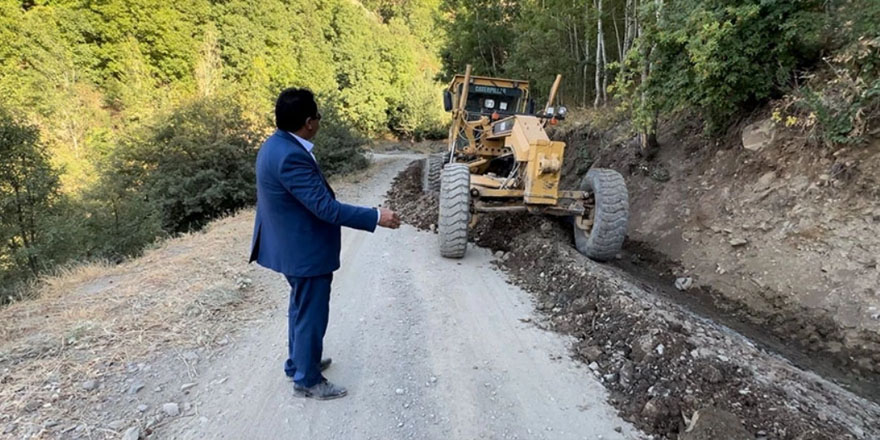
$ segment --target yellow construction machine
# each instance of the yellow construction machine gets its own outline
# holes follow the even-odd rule
[[[452,116],[447,152],[429,156],[423,165],[423,185],[426,192],[440,192],[438,228],[441,256],[460,259],[466,254],[468,231],[478,215],[523,212],[569,217],[572,221],[576,248],[587,257],[601,261],[612,259],[619,253],[626,234],[629,211],[627,191],[623,177],[612,169],[590,168],[577,190],[564,190],[559,188],[566,143],[550,140],[545,130],[547,124],[555,124],[564,119],[567,111],[564,107],[554,107],[554,101],[561,79],[557,76],[544,107],[536,111],[535,102],[529,95],[528,81],[472,76],[469,65],[464,75],[455,75],[444,95],[444,107]]]

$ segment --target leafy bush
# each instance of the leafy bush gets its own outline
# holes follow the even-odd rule
[[[443,88],[439,87],[426,78],[414,78],[411,82],[403,100],[399,103],[396,109],[389,114],[389,125],[393,133],[401,137],[418,141],[426,139],[444,139],[447,135],[447,127],[448,117],[443,109],[441,96]]]
[[[232,213],[255,202],[255,180],[254,163],[258,140],[235,102],[225,98],[206,98],[184,105],[159,122],[152,133],[117,150],[115,160],[117,177],[124,188],[134,188],[160,211],[162,228],[171,233],[184,232],[199,228],[212,219]]]
[[[101,180],[86,192],[78,203],[72,207],[71,219],[81,219],[80,224],[83,257],[90,259],[100,259],[117,262],[140,253],[145,247],[168,234],[162,228],[162,213],[137,187],[126,185],[129,179],[118,174],[121,170],[105,167],[101,175]]]
[[[872,40],[861,40],[828,61],[829,67],[822,74],[831,78],[821,81],[812,81],[807,86],[797,90],[792,101],[801,113],[808,113],[805,117],[789,116],[791,120],[809,129],[814,129],[824,141],[834,144],[851,144],[863,141],[868,128],[880,120],[880,37]]]
[[[616,87],[625,98],[637,102],[636,110],[642,112],[639,122],[643,125],[659,111],[668,111],[690,107],[700,109],[708,122],[710,131],[725,127],[736,112],[750,108],[772,97],[779,97],[794,77],[796,69],[814,64],[827,41],[825,29],[828,17],[820,0],[685,0],[679,2],[663,3],[659,12],[651,2],[641,12],[646,29],[636,48],[630,53]],[[643,71],[650,71],[646,81],[641,80]]]
[[[366,168],[369,164],[369,160],[365,157],[362,147],[368,141],[339,118],[335,110],[335,106],[331,104],[322,108],[322,124],[319,132],[314,140],[316,145],[314,153],[325,175],[330,176],[347,173]]]
[[[773,120],[786,126],[804,129],[814,138],[827,144],[855,144],[864,141],[871,128],[880,122],[880,36],[880,2],[855,1],[844,4],[836,3],[829,11],[830,27],[835,30],[828,53],[815,71],[802,74],[798,82],[785,97],[774,105]]]

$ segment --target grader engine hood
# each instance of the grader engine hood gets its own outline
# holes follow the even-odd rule
[[[565,143],[550,140],[545,132],[541,119],[533,116],[518,115],[492,123],[492,133],[489,138],[504,139],[504,146],[512,149],[515,161],[527,164],[524,176],[524,196],[526,204],[537,204],[552,205],[556,203],[559,193],[559,186]]]

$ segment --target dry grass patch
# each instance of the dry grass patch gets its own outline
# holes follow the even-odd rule
[[[124,372],[127,365],[145,361],[161,350],[208,346],[235,329],[269,303],[268,299],[251,288],[251,273],[256,268],[247,265],[247,253],[252,230],[253,210],[215,222],[203,231],[167,241],[138,259],[115,266],[98,263],[75,267],[37,283],[38,294],[32,299],[13,304],[0,311],[0,431],[16,426],[13,435],[54,438],[65,429],[78,426],[93,426],[111,382],[109,378]],[[84,433],[85,437],[104,436],[98,431]]]

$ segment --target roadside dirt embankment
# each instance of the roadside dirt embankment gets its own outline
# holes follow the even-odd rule
[[[723,140],[707,139],[696,121],[666,124],[659,134],[660,150],[652,160],[644,160],[630,141],[627,127],[622,124],[602,132],[583,124],[557,136],[568,143],[565,184],[576,187],[581,169],[592,165],[616,169],[625,176],[630,194],[631,220],[626,252],[616,264],[630,272],[647,275],[671,287],[677,278],[689,278],[693,285],[685,291],[673,291],[680,300],[713,312],[733,327],[750,327],[771,337],[765,342],[789,353],[794,363],[822,363],[816,367],[836,374],[856,392],[880,399],[880,176],[880,140],[875,139],[865,145],[834,148],[815,144],[801,133],[791,132],[759,118],[757,123],[735,126]],[[764,131],[762,141],[744,148],[743,132],[754,132],[755,126]]]

